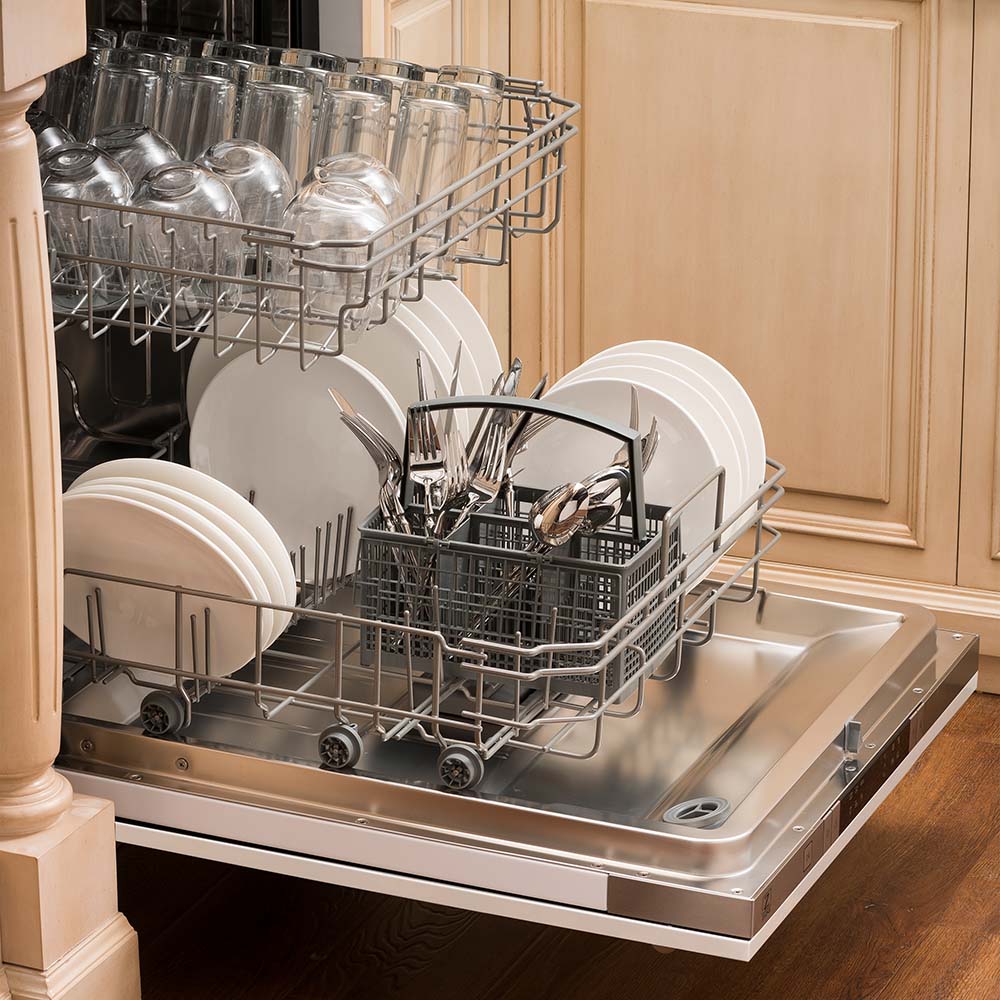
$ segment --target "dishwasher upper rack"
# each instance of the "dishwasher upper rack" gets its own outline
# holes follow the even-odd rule
[[[784,466],[768,458],[766,481],[726,518],[722,516],[726,473],[718,468],[663,519],[664,560],[684,508],[705,489],[717,496],[716,526],[600,636],[587,643],[539,643],[528,647],[516,635],[506,642],[472,639],[453,643],[438,630],[375,619],[335,608],[352,591],[342,571],[329,587],[325,572],[301,586],[304,600],[295,608],[67,568],[64,573],[90,579],[90,634],[78,648],[67,647],[66,661],[87,672],[91,683],[106,684],[123,674],[150,692],[143,701],[143,727],[164,736],[190,725],[194,705],[216,690],[249,701],[265,725],[283,725],[278,716],[290,706],[307,710],[317,723],[309,729],[316,740],[318,763],[330,769],[353,767],[361,760],[366,736],[384,741],[410,738],[437,746],[441,784],[454,789],[473,788],[484,775],[486,762],[506,748],[587,760],[600,750],[604,717],[629,717],[641,710],[646,680],[669,681],[680,673],[684,645],[702,645],[714,636],[718,601],[748,602],[759,594],[759,562],[781,536],[762,519],[783,495]],[[101,586],[104,582],[158,590],[174,597],[175,664],[170,665],[123,661],[108,652],[113,640],[101,618]],[[196,616],[189,619],[184,600],[229,602],[256,609],[255,658],[233,676],[211,676],[206,656],[195,651]],[[752,551],[719,580],[690,581],[688,572],[709,550],[721,558],[737,544],[738,537],[723,538],[738,521],[753,535]],[[263,649],[260,614],[266,609],[292,612],[294,624],[270,649]],[[643,666],[613,690],[605,683],[610,669],[623,652],[636,650]],[[415,654],[390,664],[380,655],[382,631],[393,633],[403,650],[420,648],[424,656],[418,665]],[[590,696],[557,690],[553,680],[586,674],[599,678]],[[660,626],[671,615],[670,633],[650,660],[642,652],[643,636]],[[572,727],[589,726],[593,739],[585,750],[558,746]],[[165,706],[177,721],[165,729],[147,725],[146,709]],[[556,658],[582,652],[598,654],[589,666],[553,667]],[[360,654],[366,634],[375,636],[373,657],[362,665]],[[192,668],[185,668],[182,646],[192,636]],[[162,677],[162,684],[147,680],[149,673]],[[149,713],[154,723],[165,715]]]
[[[399,301],[420,301],[427,280],[456,280],[456,275],[428,266],[445,256],[457,263],[499,266],[509,262],[511,240],[527,235],[551,233],[562,217],[565,144],[579,130],[571,121],[581,105],[548,91],[542,82],[510,77],[502,93],[505,105],[497,156],[407,212],[367,239],[300,242],[285,230],[76,199],[44,197],[51,259],[56,260],[51,231],[53,209],[74,212],[84,234],[77,246],[58,250],[63,269],[53,268],[53,286],[64,292],[53,308],[60,326],[75,318],[84,322],[90,337],[96,339],[112,328],[128,329],[132,345],[141,345],[152,332],[169,335],[173,350],[180,350],[196,339],[210,339],[218,357],[236,343],[253,344],[261,364],[279,351],[296,351],[305,370],[320,356],[342,354],[353,316],[372,307],[372,325],[386,322]],[[195,280],[212,291],[211,300],[192,327],[178,321],[176,308],[147,308],[138,281],[144,272],[162,276],[162,281]],[[341,275],[349,295],[332,323],[308,319],[310,276],[326,272]],[[168,238],[176,222],[201,227],[212,258],[197,270],[177,266],[176,243]],[[159,219],[169,246],[165,261],[154,264],[139,259],[133,220],[139,214]],[[94,214],[112,213],[127,245],[126,261],[103,255],[95,245]],[[217,235],[225,230],[238,232],[249,266],[240,274],[221,274]],[[484,227],[501,234],[496,256],[465,256],[460,246],[469,235]],[[105,307],[101,287],[109,270],[117,271],[115,304]],[[334,264],[316,257],[329,249],[351,251],[358,262]],[[277,280],[270,265],[279,256],[290,262],[289,273],[299,280]],[[238,326],[220,323],[229,312],[244,318]],[[395,262],[388,278],[376,280],[389,261]],[[276,315],[276,297],[286,297],[281,317]],[[298,302],[288,308],[288,295]]]

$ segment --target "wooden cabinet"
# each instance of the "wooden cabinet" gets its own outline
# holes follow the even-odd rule
[[[363,43],[366,54],[381,54],[434,67],[450,63],[483,66],[508,72],[508,35],[510,16],[508,0],[365,0],[363,11]],[[485,318],[503,359],[509,357],[509,275],[506,268],[465,267],[461,279],[463,289]]]

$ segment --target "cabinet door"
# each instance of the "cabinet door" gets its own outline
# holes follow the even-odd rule
[[[570,166],[565,224],[544,246],[514,260],[513,349],[557,373],[613,343],[650,338],[682,341],[717,356],[743,381],[761,413],[770,454],[787,465],[788,496],[772,519],[786,534],[775,556],[784,562],[954,584],[957,532],[973,6],[971,0],[769,0],[767,5],[651,0],[512,0],[511,69],[521,75],[538,75],[582,102],[581,135],[567,155]]]
[[[508,72],[509,0],[366,0],[364,45],[369,54],[381,54],[434,67],[450,63],[480,66]],[[509,275],[506,268],[467,265],[462,268],[461,283],[464,291],[487,322],[502,358],[509,356]],[[490,245],[490,253],[499,249]]]
[[[973,108],[970,204],[974,207],[970,217],[967,324],[962,459],[962,475],[959,583],[965,587],[1000,591],[1000,404],[1000,234],[1000,5],[980,2],[976,9],[976,49]]]

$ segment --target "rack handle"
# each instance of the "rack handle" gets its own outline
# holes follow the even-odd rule
[[[459,396],[414,402],[408,408],[408,412],[425,410],[433,412],[461,409],[493,409],[553,416],[604,434],[627,446],[630,481],[630,492],[633,514],[632,533],[635,540],[641,543],[645,538],[645,505],[643,484],[641,432],[612,421],[601,418],[577,409],[540,399],[488,395],[484,396]],[[404,488],[409,490],[409,422],[407,420],[402,455]]]

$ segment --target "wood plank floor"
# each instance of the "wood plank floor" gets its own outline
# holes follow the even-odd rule
[[[473,1000],[568,1000],[668,998],[672,1000],[903,1000],[1000,1000],[1000,696],[975,695],[750,965],[679,953],[663,955],[646,946],[369,894],[125,846],[119,848],[120,905],[139,933],[144,1000],[272,1000],[317,1000],[329,998]]]

